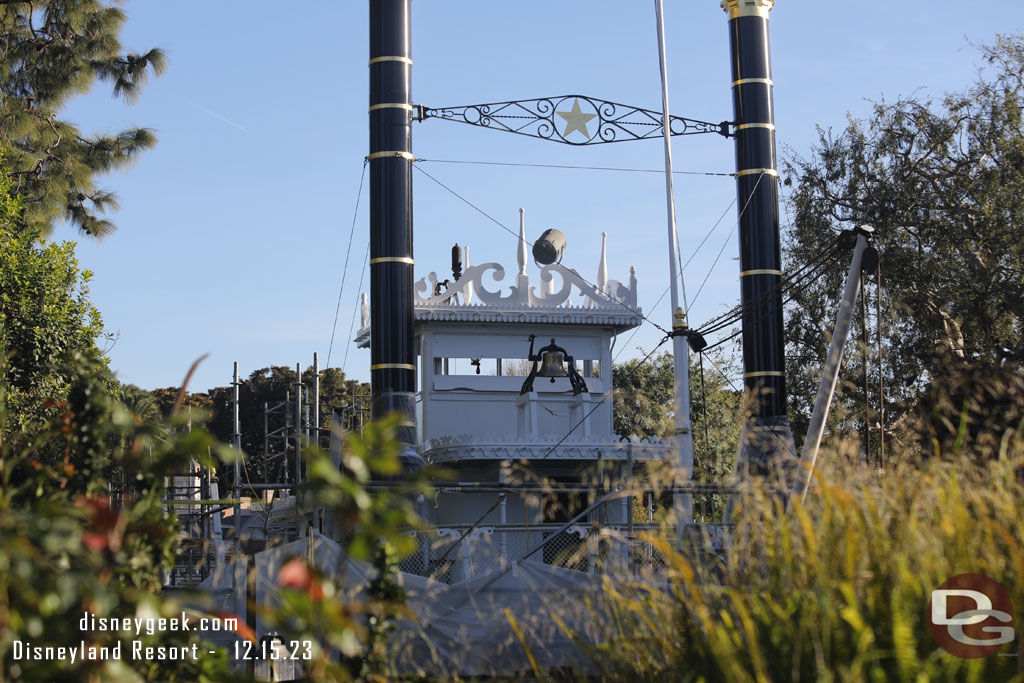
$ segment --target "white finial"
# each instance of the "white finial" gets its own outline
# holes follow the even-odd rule
[[[596,283],[598,289],[602,294],[606,293],[607,283],[608,279],[607,272],[607,257],[606,253],[607,239],[607,232],[602,232],[602,240],[601,255],[597,273],[597,279]]]
[[[528,255],[527,245],[525,233],[525,209],[519,208],[520,220],[519,243],[518,247],[517,260],[519,268],[519,275],[522,276],[526,275],[526,267]]]
[[[473,283],[471,279],[465,286],[463,291],[464,295],[464,301],[466,305],[471,303],[473,296]],[[463,260],[463,267],[464,271],[469,268],[470,263],[469,260],[469,246],[467,245],[463,247],[464,251]]]
[[[361,326],[364,328],[369,327],[370,323],[370,314],[367,295],[364,291],[361,296]]]

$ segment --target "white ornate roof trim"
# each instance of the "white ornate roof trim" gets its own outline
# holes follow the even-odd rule
[[[517,272],[515,283],[508,286],[508,292],[487,290],[483,284],[485,274],[491,273],[489,280],[496,283],[505,280],[505,269],[500,264],[492,262],[469,267],[469,247],[463,247],[464,272],[457,282],[449,285],[445,291],[435,295],[439,281],[435,271],[415,283],[414,314],[416,321],[445,322],[476,322],[596,325],[627,329],[643,324],[642,310],[638,306],[636,268],[631,266],[628,285],[607,278],[607,233],[602,233],[601,255],[598,265],[596,286],[589,283],[574,270],[557,263],[540,268],[540,293],[536,292],[527,272],[528,244],[525,235],[525,212],[520,208],[520,227],[517,248]],[[370,341],[369,310],[364,293],[361,304],[362,326],[356,333],[355,341],[358,347],[367,348]],[[574,306],[571,298],[574,291],[582,298],[582,305]],[[555,274],[560,275],[561,287],[555,292]]]
[[[626,312],[638,316],[635,268],[631,268],[629,286],[610,279],[604,288],[600,289],[589,283],[574,270],[556,263],[545,266],[540,270],[541,293],[537,293],[529,281],[529,275],[521,273],[516,277],[516,284],[509,285],[507,294],[500,289],[491,292],[484,285],[484,276],[491,271],[490,281],[501,282],[505,277],[505,269],[500,264],[492,262],[468,267],[458,281],[448,287],[446,291],[436,295],[422,296],[427,292],[433,292],[438,280],[435,272],[431,272],[426,278],[422,278],[415,284],[416,296],[415,303],[416,307],[450,306],[466,306],[466,296],[468,291],[484,305],[507,309],[560,308],[572,308],[570,297],[574,289],[584,297],[583,308],[605,311]],[[555,273],[560,276],[561,286],[556,292],[552,285]]]
[[[525,309],[517,307],[504,307],[475,304],[467,305],[452,305],[416,306],[414,313],[415,322],[466,322],[520,324],[597,325],[613,327],[622,330],[639,326],[643,321],[641,313],[633,313],[623,308],[618,311],[588,308],[579,308]],[[369,348],[371,330],[368,325],[356,331],[355,340],[358,348]]]
[[[450,322],[485,322],[506,323],[599,325],[626,328],[634,327],[642,323],[642,316],[624,310],[620,313],[581,308],[567,309],[532,309],[508,308],[478,305],[464,306],[453,306],[416,307],[415,314],[415,321]]]
[[[430,462],[436,463],[472,460],[512,460],[545,458],[551,460],[595,461],[600,457],[606,460],[627,460],[630,445],[633,459],[639,461],[665,461],[672,457],[673,445],[658,437],[621,439],[615,435],[599,435],[575,438],[571,437],[548,454],[555,442],[549,435],[518,435],[461,434],[429,440],[421,445],[420,453]]]

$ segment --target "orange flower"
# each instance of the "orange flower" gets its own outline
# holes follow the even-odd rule
[[[323,600],[324,592],[321,583],[313,570],[300,558],[296,557],[290,560],[281,567],[278,574],[278,582],[280,586],[305,591],[312,600]]]
[[[83,543],[91,550],[98,552],[109,547],[115,551],[121,546],[121,531],[119,527],[120,515],[111,508],[106,498],[92,496],[78,495],[75,500],[75,506],[85,510],[93,528],[82,533]]]

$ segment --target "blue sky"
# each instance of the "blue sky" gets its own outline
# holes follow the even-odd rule
[[[161,142],[135,166],[100,182],[121,196],[117,233],[96,242],[62,226],[53,237],[77,240],[80,263],[93,271],[92,297],[117,340],[109,356],[121,379],[148,388],[178,385],[195,357],[211,353],[192,381],[192,391],[228,384],[236,359],[243,375],[270,364],[310,364],[314,350],[326,364],[367,139],[367,2],[282,3],[136,0],[123,3],[129,18],[122,40],[128,49],[164,48],[170,65],[132,107],[111,99],[105,87],[71,103],[63,114],[86,131],[110,131],[133,125],[155,128]],[[653,1],[628,3],[587,0],[492,2],[417,0],[413,1],[413,101],[434,107],[575,93],[661,110]],[[1024,30],[1024,7],[996,0],[858,3],[781,0],[771,14],[777,133],[781,155],[807,154],[817,138],[816,126],[842,130],[848,114],[865,116],[872,100],[961,89],[974,78],[977,53],[969,44]],[[668,301],[651,308],[668,283],[663,177],[657,174],[423,163],[422,168],[514,230],[524,206],[529,240],[553,226],[568,235],[565,263],[592,280],[596,273],[602,231],[609,234],[609,278],[626,281],[631,264],[637,267],[643,312],[668,327]],[[715,0],[666,3],[671,113],[715,122],[732,118],[726,17]],[[727,216],[684,273],[690,299],[710,271],[706,287],[691,305],[691,324],[697,325],[738,301],[734,195],[734,181],[729,177],[685,175],[675,181],[683,259],[688,257],[723,213]],[[414,150],[420,158],[661,169],[663,151],[659,140],[575,148],[436,120],[414,127]],[[415,242],[417,274],[447,276],[452,242],[470,245],[470,261],[515,264],[515,239],[420,174],[415,175]],[[673,139],[676,170],[727,173],[735,170],[732,143],[714,134]],[[330,365],[342,364],[368,236],[364,186]],[[345,370],[350,377],[368,379],[369,351],[349,348]],[[645,324],[619,360],[658,343],[658,331]]]

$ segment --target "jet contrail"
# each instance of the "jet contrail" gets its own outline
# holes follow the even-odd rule
[[[191,101],[188,101],[189,104],[209,115],[226,123],[246,133],[250,132],[248,129],[226,118]]]

